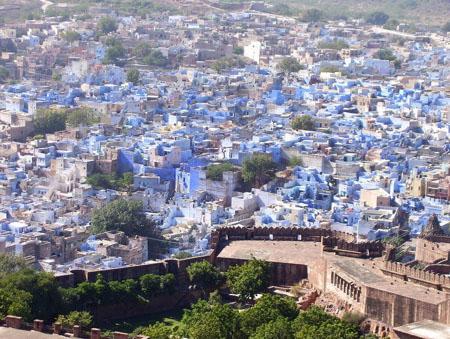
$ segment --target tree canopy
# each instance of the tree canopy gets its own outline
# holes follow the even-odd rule
[[[245,66],[246,62],[244,58],[238,55],[235,55],[231,57],[225,57],[218,59],[212,64],[212,68],[218,73],[220,73],[228,69],[233,68],[241,68]]]
[[[86,182],[90,185],[96,189],[112,189],[120,191],[126,191],[130,192],[133,187],[133,173],[127,172],[121,175],[111,174],[95,173],[87,177]]]
[[[249,183],[254,187],[259,187],[263,185],[273,178],[276,165],[273,161],[270,155],[266,154],[254,154],[253,156],[245,160],[243,164],[242,173],[243,178],[244,182]]]
[[[379,49],[375,54],[374,57],[383,60],[387,60],[394,63],[395,68],[398,69],[401,67],[401,61],[395,56],[393,51],[391,49],[385,48],[381,48],[383,49]]]
[[[301,21],[306,22],[318,22],[324,19],[325,16],[323,11],[322,11],[318,9],[307,9],[303,14],[301,18]]]
[[[305,115],[296,116],[291,122],[291,127],[295,130],[308,130],[310,131],[315,130],[314,121],[310,115],[305,114]]]
[[[100,118],[92,109],[84,107],[80,107],[68,110],[66,114],[66,123],[69,127],[88,126],[92,125],[96,123],[100,122]]]
[[[290,74],[291,73],[295,73],[303,69],[304,67],[293,57],[287,57],[280,61],[277,65],[277,69],[282,72]]]
[[[359,338],[358,329],[356,325],[341,320],[328,314],[317,306],[312,306],[307,311],[301,312],[297,318],[293,321],[292,326],[296,338],[314,339],[317,338],[331,339],[336,338],[351,339],[355,339]]]
[[[4,67],[0,65],[0,83],[5,83],[9,76],[9,71]]]
[[[34,118],[34,122],[35,134],[40,134],[44,135],[48,133],[52,133],[65,130],[66,126],[66,114],[64,110],[52,109],[44,109],[38,110]]]
[[[222,276],[217,268],[207,261],[202,261],[193,263],[187,268],[187,272],[189,277],[190,282],[194,285],[199,287],[203,290],[217,288],[222,280]]]
[[[146,65],[158,67],[163,67],[167,65],[168,64],[168,60],[163,54],[160,50],[154,49],[152,50],[143,59],[143,61]]]
[[[74,325],[78,325],[83,328],[87,329],[92,325],[93,319],[92,315],[89,312],[85,311],[71,311],[69,314],[65,315],[60,315],[58,316],[56,321],[60,323],[64,327],[68,328],[72,328]]]
[[[105,43],[108,47],[106,50],[104,59],[103,60],[103,64],[113,64],[117,66],[123,66],[124,64],[124,60],[123,60],[126,56],[126,51],[119,39],[113,38],[108,38]]]
[[[272,320],[283,318],[291,321],[297,317],[298,313],[297,305],[293,299],[269,294],[265,294],[259,299],[258,299],[254,306],[250,308],[241,314],[241,327],[243,332],[248,336],[253,336],[259,327],[269,323]]]
[[[318,48],[325,49],[330,49],[341,50],[349,47],[348,43],[345,41],[341,39],[335,39],[327,41],[325,40],[320,41],[318,45]]]
[[[115,19],[111,17],[107,16],[101,18],[98,24],[98,28],[100,32],[104,34],[108,34],[116,31],[118,27],[118,25]]]
[[[190,310],[185,310],[182,320],[182,324],[184,325],[183,334],[189,338],[197,339],[238,338],[240,337],[239,320],[239,313],[228,305],[223,304],[214,300],[210,299],[210,301],[200,300],[195,303]]]
[[[58,314],[61,307],[61,298],[57,284],[54,278],[51,274],[43,272],[39,272],[29,269],[24,269],[7,275],[0,280],[0,315],[4,315],[9,314],[21,316],[27,320],[31,320],[37,318],[45,320],[49,320]]]
[[[389,17],[389,15],[383,12],[379,11],[376,11],[369,14],[366,19],[367,23],[377,25],[383,25],[388,21]]]
[[[132,83],[135,85],[137,85],[139,83],[140,79],[140,73],[138,69],[132,68],[134,69],[130,69],[127,73],[127,81]]]
[[[155,226],[146,216],[143,210],[143,204],[139,201],[120,199],[118,199],[111,202],[105,206],[94,211],[92,217],[91,225],[93,233],[98,233],[115,230],[122,231],[129,236],[139,235],[144,236],[149,236],[155,234]]]
[[[68,127],[89,126],[100,121],[99,117],[92,109],[83,107],[70,108],[72,109],[62,108],[58,108],[42,109],[38,110],[34,117],[34,133],[37,134],[44,135],[48,133],[52,133],[65,130]]]
[[[147,327],[142,328],[139,330],[139,334],[146,336],[153,339],[170,339],[172,334],[172,331],[170,327],[161,322],[156,322],[156,323]]]
[[[392,50],[391,49],[381,48],[383,49],[379,49],[375,54],[374,57],[382,60],[395,61],[396,59],[396,58]]]
[[[7,254],[0,254],[0,279],[12,273],[14,273],[22,270],[26,268],[27,268],[27,264],[24,258],[20,256],[18,256]]]
[[[69,30],[62,34],[62,38],[66,41],[70,43],[81,40],[81,36],[80,33],[77,32],[72,30]]]
[[[270,264],[261,260],[253,259],[240,266],[231,266],[226,273],[227,284],[233,294],[234,293],[239,294],[239,298],[244,301],[253,300],[256,294],[264,291],[268,287],[270,280]]]
[[[208,165],[207,170],[206,177],[211,180],[218,181],[222,181],[223,177],[223,173],[228,171],[232,171],[234,167],[231,163],[224,162],[226,163],[214,164]]]
[[[254,334],[249,339],[292,339],[294,338],[290,323],[287,319],[282,317],[278,317],[258,327]]]

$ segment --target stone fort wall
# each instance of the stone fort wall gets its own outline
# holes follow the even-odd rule
[[[55,276],[58,283],[65,287],[72,287],[82,282],[95,282],[96,278],[98,274],[102,275],[105,281],[109,281],[131,279],[137,279],[143,275],[148,274],[152,274],[163,275],[169,273],[174,274],[179,287],[186,287],[189,283],[186,268],[190,265],[195,262],[206,260],[206,261],[213,262],[213,252],[206,255],[184,259],[170,259],[155,262],[109,269],[93,270],[89,270],[81,269],[73,270],[69,273],[59,274]]]
[[[445,260],[449,261],[450,257],[450,253],[447,248],[442,248],[439,243],[450,243],[450,237],[442,236],[432,236],[425,238],[417,238],[416,242],[416,246],[415,259],[421,262],[428,263],[434,263],[439,260]]]
[[[450,292],[450,277],[445,275],[424,270],[424,269],[415,268],[398,262],[386,261],[382,270],[384,274],[401,279],[401,280],[413,282],[423,286],[429,287],[448,292]]]

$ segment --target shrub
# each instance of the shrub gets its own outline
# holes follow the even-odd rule
[[[232,171],[233,169],[233,165],[229,163],[223,163],[219,164],[212,164],[207,167],[207,171],[206,175],[207,179],[209,179],[215,181],[222,181],[223,179],[223,173],[228,171]]]
[[[92,315],[88,312],[84,311],[73,311],[66,315],[60,315],[58,316],[56,321],[62,324],[62,326],[66,328],[70,328],[74,326],[74,325],[78,325],[83,328],[88,328],[91,326],[93,319]]]

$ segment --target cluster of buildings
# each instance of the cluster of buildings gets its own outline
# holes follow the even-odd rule
[[[9,79],[0,86],[0,253],[23,255],[41,269],[62,273],[78,268],[93,269],[111,268],[144,263],[150,259],[147,238],[127,236],[120,232],[91,235],[90,226],[92,211],[120,198],[142,201],[147,218],[152,219],[171,246],[171,255],[181,251],[197,256],[209,250],[211,233],[221,225],[281,228],[318,228],[354,234],[357,243],[401,236],[416,238],[434,214],[444,233],[450,231],[450,40],[448,36],[425,32],[412,35],[396,30],[381,30],[359,20],[337,21],[325,23],[300,23],[292,19],[257,11],[259,4],[244,11],[214,11],[207,6],[195,14],[176,15],[162,14],[158,18],[122,17],[107,9],[93,6],[90,10],[93,20],[53,18],[0,25],[0,66],[8,71]],[[85,108],[97,114],[98,122],[90,126],[76,126],[37,137],[35,121],[40,110]],[[242,164],[256,154],[267,154],[279,169],[273,179],[261,187],[247,187],[242,181]],[[124,65],[104,64],[108,48],[107,38],[98,38],[97,23],[102,16],[112,17],[118,24],[117,31],[109,34],[119,40],[126,52]],[[132,172],[133,184],[130,193],[90,186],[87,179],[95,173],[119,175]],[[141,43],[149,44],[165,58],[167,65],[161,69],[150,66],[134,56],[133,50]],[[315,125],[307,130],[293,130],[290,124],[295,117],[309,115]],[[219,179],[208,176],[208,166],[226,162],[233,165]],[[287,58],[294,58],[302,67],[301,71],[290,73],[279,68]],[[128,83],[127,72],[135,68],[140,71],[140,82]],[[78,40],[67,42],[67,32],[78,32]],[[392,53],[390,60],[380,60],[380,50]],[[226,67],[218,69],[217,62],[226,63]]]

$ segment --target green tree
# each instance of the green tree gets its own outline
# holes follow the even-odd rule
[[[243,164],[242,173],[243,178],[244,182],[249,183],[254,187],[260,187],[266,183],[273,178],[276,168],[276,164],[272,160],[271,156],[267,154],[254,154],[253,156],[245,160]]]
[[[249,339],[294,339],[290,323],[286,318],[279,317],[264,324],[259,327],[256,331]]]
[[[137,85],[139,83],[140,79],[140,73],[138,69],[132,68],[134,69],[130,69],[127,73],[127,81],[132,83],[135,85]]]
[[[200,288],[204,291],[208,289],[213,289],[218,287],[222,279],[222,275],[217,268],[207,261],[203,261],[199,262],[196,262],[187,267],[187,271],[189,278],[190,282],[194,285]]]
[[[131,236],[138,235],[147,236],[154,235],[155,231],[155,226],[146,216],[143,210],[143,206],[142,202],[122,199],[118,199],[111,202],[107,205],[101,208],[94,210],[91,223],[93,233],[98,233],[115,230],[123,231],[126,235]]]
[[[31,293],[9,286],[0,288],[0,318],[3,318],[7,315],[12,315],[19,316],[23,317],[26,321],[32,321],[32,314],[31,305],[33,297]]]
[[[319,42],[318,47],[318,48],[325,49],[331,49],[340,50],[344,49],[349,48],[349,46],[347,42],[341,39],[332,39],[334,40],[327,41],[323,40]]]
[[[307,9],[303,14],[301,18],[301,21],[306,22],[312,22],[310,23],[318,22],[324,19],[324,12],[318,9]]]
[[[95,173],[87,177],[86,182],[94,188],[97,189],[113,189],[114,187],[114,176],[109,174]]]
[[[234,293],[239,294],[240,299],[243,301],[253,300],[256,294],[264,291],[268,287],[270,280],[270,264],[261,260],[253,259],[240,266],[231,266],[226,273],[227,284],[233,294]]]
[[[291,73],[295,73],[303,69],[304,67],[293,57],[286,57],[277,64],[277,69],[282,72],[290,74]]]
[[[62,76],[57,70],[53,69],[52,72],[52,80],[57,81],[61,81],[62,77]]]
[[[107,48],[104,59],[103,60],[103,64],[113,64],[117,66],[121,66],[125,65],[123,60],[125,57],[126,52],[124,48],[121,43],[118,43]]]
[[[302,161],[301,157],[297,156],[292,156],[289,160],[288,164],[292,167],[301,166],[303,165],[303,161]]]
[[[141,59],[142,59],[148,55],[149,55],[152,50],[149,44],[144,42],[137,44],[136,46],[133,50],[133,55],[138,58]]]
[[[270,322],[270,321],[281,317],[290,321],[296,318],[298,314],[298,309],[294,299],[269,294],[265,294],[259,299],[258,299],[255,305],[246,311],[240,313],[241,317],[241,323],[242,331],[248,336],[252,336],[257,330],[261,326]]]
[[[63,327],[67,328],[71,328],[75,325],[77,325],[81,327],[86,329],[90,327],[92,325],[93,319],[92,315],[88,312],[84,311],[73,311],[66,315],[60,315],[58,316],[56,321],[62,324]]]
[[[341,72],[341,69],[338,67],[334,65],[323,65],[322,67],[321,65],[320,72],[323,73],[334,73]]]
[[[48,133],[53,133],[59,131],[66,130],[66,113],[64,110],[52,109],[41,109],[43,110],[38,110],[34,118],[35,134],[40,134],[44,135]]]
[[[310,115],[305,114],[305,115],[296,116],[291,122],[291,127],[295,130],[307,130],[311,131],[315,130],[314,121]]]
[[[240,46],[236,46],[233,50],[233,53],[237,55],[243,55],[244,53],[244,48]]]
[[[398,26],[401,23],[398,20],[394,19],[390,19],[384,24],[383,28],[391,30],[396,30]]]
[[[115,19],[111,17],[106,16],[101,18],[99,23],[98,26],[99,31],[104,34],[108,34],[116,31],[118,27],[117,23]]]
[[[181,251],[179,252],[174,255],[173,254],[173,258],[181,260],[184,259],[191,258],[192,256],[192,254],[188,252],[184,251]]]
[[[132,190],[134,177],[133,173],[127,172],[122,174],[122,176],[111,174],[95,173],[87,177],[86,182],[90,185],[96,189],[111,189],[130,192]]]
[[[318,338],[331,339],[336,338],[351,339],[355,339],[359,338],[358,327],[355,325],[347,322],[328,314],[320,308],[316,306],[312,306],[306,311],[300,312],[299,316],[292,322],[292,328],[295,334],[295,338],[302,339],[313,339]]]
[[[206,178],[215,181],[222,181],[223,179],[223,173],[229,171],[233,171],[234,166],[230,163],[224,162],[226,163],[214,164],[208,165],[207,169]]]
[[[168,59],[164,56],[160,50],[152,50],[143,58],[143,62],[149,66],[162,67],[166,66],[168,63]]]
[[[95,111],[89,108],[80,107],[73,109],[67,111],[66,118],[66,123],[69,127],[88,126],[92,125],[99,122],[100,120],[98,116]]]
[[[151,297],[156,295],[160,293],[161,291],[162,284],[161,280],[161,276],[153,274],[147,274],[140,277],[140,285],[141,289],[146,297]]]
[[[184,326],[183,329],[183,336],[186,336],[192,339],[208,339],[227,338],[231,339],[240,337],[239,322],[239,315],[237,311],[233,309],[228,305],[224,305],[213,300],[208,301],[200,300],[193,304],[191,310],[185,310],[181,321]]]
[[[0,83],[5,83],[9,76],[9,71],[4,67],[0,65]]]
[[[134,182],[134,174],[131,172],[126,172],[122,174],[122,177],[117,180],[116,181],[118,189],[125,190],[123,191],[131,192],[133,188]]]
[[[152,339],[170,339],[172,334],[172,331],[170,327],[161,322],[156,322],[156,323],[144,328],[139,331],[139,334],[146,336]]]
[[[60,295],[57,282],[51,274],[43,272],[39,272],[29,269],[23,269],[19,271],[8,275],[0,280],[0,288],[8,290],[17,290],[29,293],[32,297],[29,303],[30,309],[30,317],[35,318],[42,319],[46,321],[54,318],[59,312],[62,304],[61,295]]]
[[[233,68],[235,67],[240,68],[244,67],[247,63],[245,59],[240,56],[236,55],[235,55],[231,57],[224,57],[216,60],[211,66],[217,73],[220,73],[228,69]]]
[[[392,50],[391,49],[381,48],[383,49],[379,49],[374,55],[375,58],[383,60],[394,61],[397,59]]]
[[[378,25],[382,26],[383,25],[389,20],[389,15],[388,15],[385,13],[380,11],[376,11],[369,14],[366,20],[368,24]]]
[[[342,321],[349,323],[349,324],[353,324],[359,327],[360,324],[364,321],[366,317],[362,314],[358,312],[345,312],[342,317]]]
[[[285,16],[293,16],[298,14],[298,10],[294,9],[286,4],[274,4],[274,5],[271,11],[272,13]]]
[[[72,30],[69,30],[62,34],[62,38],[66,41],[70,43],[81,40],[81,36],[80,33],[77,32]]]
[[[176,285],[175,276],[171,273],[170,273],[163,275],[161,278],[161,288],[164,293],[173,293],[175,289],[175,283]]]
[[[24,258],[20,256],[18,256],[7,254],[0,254],[0,279],[12,273],[14,273],[20,271],[24,269],[28,266]]]

